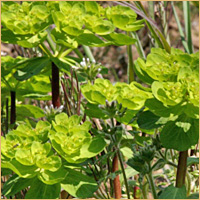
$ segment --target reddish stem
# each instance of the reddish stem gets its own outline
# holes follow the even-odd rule
[[[121,187],[120,182],[119,175],[117,175],[114,180],[114,193],[115,199],[120,199],[121,197]],[[112,167],[112,171],[113,173],[119,170],[118,165],[118,160],[117,153],[114,157]]]
[[[10,124],[15,124],[16,118],[16,103],[15,105],[16,99],[16,92],[15,91],[11,91],[10,93],[11,97],[11,107],[10,120]]]
[[[57,106],[57,108],[60,107],[61,103],[60,102],[59,87],[59,70],[57,66],[53,63],[52,64],[52,80],[51,84],[52,88],[52,103],[55,109]]]

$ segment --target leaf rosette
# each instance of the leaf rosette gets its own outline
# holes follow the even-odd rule
[[[106,144],[103,138],[99,137],[92,138],[92,137],[88,131],[90,130],[91,126],[90,122],[84,122],[81,126],[80,123],[82,118],[80,116],[74,115],[69,118],[66,113],[62,113],[55,116],[55,122],[53,122],[52,121],[54,130],[51,130],[49,136],[51,141],[54,148],[67,162],[72,163],[80,163],[96,155],[100,152],[102,151]]]
[[[89,83],[82,86],[81,89],[82,93],[89,102],[93,104],[97,104],[104,105],[106,104],[106,100],[109,102],[111,102],[117,99],[118,93],[118,91],[116,87],[112,85],[112,83],[108,80],[99,78],[95,80],[94,84]]]
[[[131,110],[137,110],[141,109],[144,105],[145,101],[147,98],[151,98],[152,96],[148,89],[133,81],[130,85],[125,83],[121,83],[119,82],[114,85],[108,80],[102,79],[96,79],[93,85],[90,83],[86,84],[81,87],[82,92],[86,99],[92,104],[97,104],[106,105],[106,101],[110,102],[115,101],[116,101],[120,104],[121,103],[124,108],[127,108]]]
[[[135,82],[133,82],[129,84],[123,83],[117,83],[115,86],[118,90],[119,93],[117,97],[117,100],[119,104],[121,103],[123,107],[127,108],[131,110],[139,110],[143,107],[146,100],[147,99],[152,97],[151,93],[149,92],[147,88],[145,88],[137,83]]]
[[[18,44],[22,46],[30,48],[36,46],[41,42],[42,42],[46,39],[47,33],[43,31],[52,23],[51,16],[51,14],[46,5],[42,3],[30,2],[22,2],[21,6],[19,3],[14,2],[10,3],[4,2],[2,6],[3,8],[1,16],[2,16],[1,19],[3,27],[2,32],[2,41],[10,43]]]

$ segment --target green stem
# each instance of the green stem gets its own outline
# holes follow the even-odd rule
[[[125,168],[124,168],[122,155],[119,149],[118,148],[117,153],[119,159],[122,172],[123,176],[126,189],[127,197],[129,200],[130,198],[130,194],[129,190],[128,183],[125,171]]]
[[[161,156],[167,163],[168,164],[176,168],[177,168],[177,165],[170,161],[166,159],[166,158],[159,150],[158,152]]]
[[[146,181],[142,186],[142,191],[143,199],[148,199],[148,194],[147,196],[148,191],[147,193],[148,189],[148,181]],[[144,176],[144,180],[145,182],[145,178]]]
[[[66,48],[65,46],[62,46],[58,53],[57,57],[60,58],[61,57],[63,53]],[[68,50],[67,49],[67,51],[68,51]]]
[[[193,53],[192,35],[191,32],[192,29],[191,28],[190,10],[190,3],[189,1],[185,1],[184,3],[183,1],[183,10],[184,16],[185,26],[187,41],[190,54],[191,53]]]
[[[82,54],[78,49],[74,49],[74,51],[78,56],[80,59],[83,59],[83,55]]]
[[[128,75],[127,73],[128,77],[128,82],[129,84],[134,81],[134,66],[133,59],[132,50],[132,46],[130,45],[127,46],[128,60]],[[131,33],[127,32],[127,35],[130,36],[130,34]]]
[[[53,42],[51,37],[50,36],[48,31],[47,31],[48,33],[47,37],[47,41],[50,47],[53,52],[54,54],[56,50],[55,47],[55,43]]]
[[[188,152],[187,150],[185,151],[180,151],[179,153],[179,157],[177,170],[176,181],[176,187],[180,188],[185,184],[185,180],[187,167],[187,162]]]
[[[150,171],[148,175],[147,173],[147,178],[149,182],[149,184],[151,188],[154,199],[157,199],[158,197],[156,192],[156,188],[154,182],[152,174],[152,171]],[[151,167],[150,164],[149,162],[149,167]]]
[[[16,118],[16,92],[14,91],[10,91],[11,100],[11,104],[10,117],[10,122],[11,126],[13,124],[15,124]]]
[[[191,195],[190,194],[191,186],[191,180],[190,175],[186,170],[187,183],[187,196]]]
[[[181,38],[182,43],[186,52],[189,53],[189,48],[187,43],[185,39],[185,37],[181,24],[177,13],[174,5],[174,2],[171,2],[171,4],[174,14],[175,20],[176,20],[179,31]]]
[[[45,54],[49,56],[49,57],[53,57],[53,56],[47,47],[46,47],[42,42],[39,46]]]
[[[135,44],[137,51],[140,57],[146,59],[146,57],[141,43],[137,33],[135,32],[131,32],[132,37],[137,40]]]
[[[68,49],[62,53],[60,57],[65,57],[67,55],[71,52],[72,52],[73,49]]]
[[[90,60],[91,61],[95,60],[92,53],[90,48],[87,46],[83,45],[83,48],[87,56]]]
[[[154,6],[155,2],[151,1],[149,1],[148,4],[150,16],[153,20],[155,20],[154,13]]]

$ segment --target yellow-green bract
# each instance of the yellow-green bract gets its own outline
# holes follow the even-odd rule
[[[61,1],[63,2],[56,1],[48,2],[42,1],[44,2],[22,2],[22,4],[15,2],[10,3],[4,2],[2,4],[2,23],[3,27],[2,32],[2,42],[17,44],[27,48],[31,48],[37,46],[46,40],[47,36],[47,31],[44,31],[52,25],[56,26],[51,30],[51,35],[54,42],[60,45],[74,49],[78,47],[79,44],[90,46],[95,46],[99,47],[113,44],[117,46],[134,44],[136,40],[124,34],[115,32],[116,27],[126,31],[135,31],[143,27],[143,20],[136,20],[137,15],[134,11],[127,7],[117,6],[104,8],[96,2],[78,2],[74,1],[68,2]],[[101,36],[101,39],[97,36]]]
[[[68,168],[68,163],[79,163],[83,162],[89,158],[93,157],[102,151],[106,145],[106,143],[102,137],[92,137],[88,131],[90,130],[91,126],[90,122],[87,121],[80,125],[82,117],[75,115],[68,117],[66,113],[62,113],[55,116],[55,122],[52,122],[53,128],[50,123],[43,121],[39,121],[34,129],[30,125],[24,124],[19,125],[16,130],[10,131],[6,136],[1,138],[2,143],[1,147],[2,161],[1,159],[2,168],[6,168],[10,169],[20,177],[25,178],[31,178],[36,177],[45,184],[51,185],[61,183],[67,175],[70,176]],[[81,177],[85,178],[85,176],[77,172]],[[96,186],[93,181],[91,182],[96,189]],[[73,174],[77,171],[71,170]]]
[[[83,94],[88,101],[93,104],[99,104],[104,105],[106,104],[106,100],[109,102],[116,101],[120,104],[121,103],[124,108],[127,108],[131,110],[138,110],[142,108],[144,106],[145,100],[152,97],[151,93],[147,90],[149,89],[144,87],[135,82],[130,83],[132,84],[121,83],[119,82],[114,85],[108,80],[104,79],[96,79],[94,84],[89,83],[82,86],[81,90]]]
[[[135,70],[139,78],[148,84],[151,84],[153,98],[146,100],[145,105],[149,110],[157,116],[168,118],[170,119],[165,125],[161,131],[160,139],[164,147],[181,151],[185,151],[198,142],[199,99],[199,56],[198,52],[193,54],[184,53],[181,50],[172,48],[170,54],[164,50],[159,48],[152,48],[150,53],[147,57],[146,62],[140,58],[135,61]]]

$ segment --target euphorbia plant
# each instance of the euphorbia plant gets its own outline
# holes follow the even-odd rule
[[[78,50],[78,45],[97,46],[107,46],[113,44],[119,46],[133,44],[136,40],[123,34],[115,32],[115,26],[123,29],[127,26],[132,31],[136,31],[142,27],[142,21],[136,21],[136,13],[129,8],[125,8],[121,6],[117,6],[116,8],[104,8],[95,2],[23,2],[20,4],[14,2],[8,3],[3,1],[2,10],[2,41],[6,43],[18,44],[19,45],[26,48],[39,47],[45,53],[47,57],[42,57],[25,62],[34,64],[34,61],[39,60],[44,64],[39,65],[35,65],[32,69],[28,68],[21,68],[16,72],[15,77],[19,80],[26,80],[32,76],[38,74],[46,66],[48,61],[52,63],[52,76],[51,80],[52,90],[52,102],[54,106],[58,108],[60,106],[59,87],[59,69],[69,73],[70,69],[70,66],[73,66],[75,62],[66,56],[73,50],[80,56],[82,56]],[[119,14],[124,8],[126,11],[126,20],[122,19],[123,27],[119,26],[119,22],[115,20],[117,12]],[[48,50],[44,43],[46,39],[52,51],[52,52]],[[55,28],[51,28],[51,24],[55,24]],[[96,36],[100,36],[105,39],[103,40]],[[46,32],[50,29],[50,35]]]
[[[198,132],[199,116],[198,112],[199,108],[198,104],[199,100],[199,94],[198,90],[199,86],[198,70],[199,60],[199,54],[189,54],[185,53],[180,50],[172,48],[170,54],[161,49],[152,49],[150,54],[147,57],[146,62],[139,58],[135,63],[136,74],[145,82],[152,85],[151,86],[153,97],[145,102],[145,106],[152,112],[152,115],[146,111],[146,116],[150,114],[152,118],[157,117],[157,124],[155,124],[150,128],[156,128],[165,124],[161,131],[160,137],[161,143],[165,148],[174,149],[180,151],[176,179],[176,187],[184,189],[185,179],[187,167],[187,159],[188,155],[187,150],[193,145],[197,144],[199,136]],[[141,119],[145,116],[145,112],[140,118]],[[162,195],[163,198],[166,194],[164,191]],[[161,118],[167,119],[162,122]],[[159,123],[159,118],[160,120],[160,126]],[[142,128],[143,125],[140,123]]]
[[[10,131],[6,136],[1,138],[2,144],[2,169],[10,169],[17,174],[7,181],[15,180],[15,184],[19,184],[24,180],[24,184],[20,187],[5,191],[3,195],[12,195],[25,188],[30,185],[30,190],[26,193],[26,198],[59,198],[61,186],[63,188],[72,195],[78,197],[83,198],[91,196],[98,188],[94,180],[74,169],[81,169],[81,166],[75,165],[74,164],[83,162],[89,158],[93,157],[103,150],[106,144],[103,138],[99,136],[97,137],[92,137],[88,132],[91,127],[90,122],[86,122],[82,125],[80,125],[81,117],[73,114],[69,119],[65,113],[56,115],[55,120],[52,124],[44,121],[39,121],[34,128],[27,124],[19,125],[16,130]],[[46,192],[43,194],[40,193],[40,187],[46,188]],[[82,191],[89,186],[91,190],[86,193]],[[82,182],[79,186],[71,186],[77,184],[77,181]],[[52,191],[53,186],[56,189]],[[88,186],[84,185],[86,182]]]
[[[1,72],[2,70],[1,77],[1,87],[2,95],[3,95],[5,99],[6,97],[10,98],[11,102],[10,107],[11,107],[10,112],[10,124],[13,126],[15,123],[16,119],[16,115],[20,115],[24,116],[23,112],[19,111],[19,106],[21,105],[16,105],[16,100],[20,101],[25,99],[26,98],[30,97],[34,99],[41,100],[48,100],[50,96],[46,94],[50,91],[48,73],[45,72],[39,75],[32,77],[27,81],[25,81],[17,80],[14,76],[14,75],[16,71],[16,67],[21,68],[29,68],[34,66],[29,63],[25,62],[29,59],[22,57],[18,56],[17,58],[13,58],[9,56],[3,56],[2,59]],[[42,113],[44,112],[39,108],[35,108],[31,105],[23,105],[23,107],[29,111],[30,115],[29,117],[35,116],[34,111],[35,113],[37,109],[38,110]],[[36,59],[34,64],[39,64],[37,60],[36,62]],[[17,116],[17,120],[19,120],[21,116]],[[44,116],[43,114],[41,117]]]
[[[27,65],[35,63],[37,59],[42,64],[33,66],[32,68],[28,67],[18,69],[15,74],[16,79],[23,81],[39,73],[50,63],[52,64],[51,71],[52,103],[55,109],[61,106],[60,99],[59,70],[69,73],[71,67],[75,65],[76,63],[73,58],[66,57],[73,50],[81,59],[82,57],[77,46],[82,45],[99,47],[111,45],[117,45],[117,46],[134,44],[136,40],[124,34],[115,32],[116,27],[127,31],[136,31],[143,27],[143,20],[136,20],[137,15],[134,11],[127,7],[120,6],[104,8],[95,2],[23,2],[20,4],[14,2],[10,3],[4,2],[2,6],[2,23],[3,27],[2,32],[2,41],[6,43],[11,43],[19,45],[26,48],[39,47],[45,55],[45,56],[26,61]],[[44,41],[47,41],[52,51],[49,51]],[[120,21],[116,19],[120,17]]]
[[[117,164],[119,157],[119,160],[126,188],[127,197],[130,198],[129,187],[123,164],[123,159],[122,154],[120,150],[121,146],[121,141],[123,141],[123,129],[120,125],[116,126],[114,120],[117,120],[119,124],[122,123],[129,124],[132,119],[139,110],[144,106],[145,100],[152,97],[151,93],[145,88],[141,85],[135,82],[130,83],[132,84],[120,83],[116,83],[114,86],[109,80],[101,79],[96,79],[94,84],[89,83],[82,86],[81,90],[83,94],[89,103],[89,109],[85,111],[91,117],[105,118],[110,119],[110,123],[109,128],[104,130],[103,133],[106,132],[108,137],[110,141],[111,149],[116,152],[115,156],[113,160],[113,167],[118,169]],[[116,177],[114,183],[114,188],[116,191],[115,198],[121,198],[121,190],[117,181]],[[96,109],[96,108],[90,105],[90,104],[99,106],[102,109],[95,112],[90,111],[91,108]]]
[[[13,44],[29,53],[28,58],[19,58],[3,57],[2,73],[3,93],[6,98],[9,90],[16,92],[17,102],[17,127],[2,138],[2,174],[4,183],[2,190],[3,195],[7,198],[36,198],[63,198],[63,194],[69,192],[68,197],[86,198],[90,197],[101,198],[148,198],[148,186],[155,198],[186,198],[186,189],[184,185],[186,167],[197,162],[197,158],[187,158],[187,150],[197,143],[198,137],[198,66],[199,59],[198,54],[187,54],[177,49],[170,48],[157,26],[153,27],[154,22],[148,18],[145,10],[140,2],[134,2],[137,8],[126,2],[116,2],[125,6],[116,6],[102,7],[101,3],[91,2],[54,2],[2,2],[2,42]],[[89,47],[102,47],[111,45],[120,46],[128,45],[128,84],[119,82],[113,84],[109,80],[103,79],[102,75],[109,70],[94,60]],[[166,169],[165,164],[177,168],[176,188],[172,185],[158,192],[158,183],[154,183],[155,171],[162,168]],[[167,50],[152,48],[146,59],[136,31],[143,27],[143,20],[137,20],[136,12],[145,19],[146,23],[157,45]],[[140,49],[140,58],[133,65],[131,46],[135,41]],[[135,74],[142,80],[142,84],[133,81]],[[176,159],[176,150],[180,151],[179,162],[177,166]],[[187,195],[189,199],[189,176],[187,176]],[[29,102],[33,103],[34,98],[34,104],[44,108],[44,110],[36,106],[23,104]],[[169,183],[173,183],[174,179],[169,176]],[[8,103],[5,109],[8,117]],[[51,99],[52,93],[52,102],[42,101]],[[84,53],[89,57],[84,59]],[[21,56],[27,57],[23,52]]]

